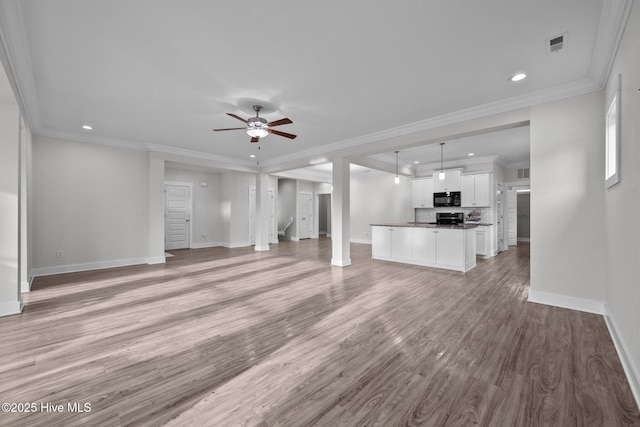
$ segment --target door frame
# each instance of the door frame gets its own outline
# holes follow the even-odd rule
[[[164,230],[164,241],[165,253],[166,251],[166,235],[167,237],[166,220],[167,209],[166,204],[166,187],[167,185],[188,187],[189,189],[188,212],[189,218],[189,225],[188,229],[189,235],[189,249],[191,249],[193,244],[193,182],[171,181],[165,180],[163,185],[164,193],[164,215],[165,219]]]
[[[516,213],[517,211],[517,190],[521,190],[526,189],[531,190],[530,179],[525,180],[508,182],[503,182],[503,188],[504,194],[507,198],[509,197],[507,191],[512,190],[516,192]],[[505,239],[505,250],[507,250],[509,246],[508,241],[508,217],[504,222],[504,232],[503,236]],[[503,196],[503,202],[505,211],[506,211],[508,202]],[[516,223],[516,244],[517,242],[517,221]],[[517,212],[516,215],[517,218]]]
[[[322,191],[320,192],[316,192],[315,195],[313,210],[314,214],[314,230],[312,233],[312,238],[319,239],[319,199],[321,195],[328,195],[331,203],[332,201],[332,191]],[[327,230],[327,237],[331,237],[331,230]]]

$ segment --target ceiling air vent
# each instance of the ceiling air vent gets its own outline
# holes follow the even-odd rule
[[[559,35],[552,37],[546,40],[546,48],[547,54],[558,52],[562,50],[566,47],[568,33],[564,33]]]

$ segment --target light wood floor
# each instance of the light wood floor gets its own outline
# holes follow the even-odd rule
[[[330,267],[330,240],[323,239],[275,244],[270,252],[254,252],[251,248],[174,251],[166,265],[131,267],[37,278],[22,315],[0,318],[0,402],[91,403],[91,413],[36,413],[23,415],[0,413],[0,425],[24,426],[93,425],[171,425],[344,426],[455,425],[520,426],[530,425],[595,426],[640,425],[640,416],[602,317],[526,302],[529,283],[529,247],[523,244],[479,265],[467,274],[370,260],[370,245],[352,245],[352,267]]]

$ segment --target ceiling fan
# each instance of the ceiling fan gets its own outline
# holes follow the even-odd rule
[[[251,142],[254,143],[258,142],[260,138],[266,137],[270,133],[292,139],[295,139],[297,135],[287,133],[272,129],[271,127],[294,123],[290,119],[285,118],[267,123],[266,119],[259,117],[259,114],[263,107],[259,105],[253,105],[253,108],[257,115],[246,120],[232,113],[227,113],[228,115],[246,123],[246,127],[215,129],[212,131],[242,130],[246,130],[247,134],[251,137]]]

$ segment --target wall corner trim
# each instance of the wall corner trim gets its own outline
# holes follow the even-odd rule
[[[604,302],[575,297],[539,291],[529,288],[528,302],[536,303],[585,312],[595,314],[604,315]]]
[[[640,407],[640,372],[630,356],[631,354],[622,336],[619,332],[619,329],[612,314],[608,309],[606,303],[604,309],[605,307],[604,319],[622,365],[637,405]]]

